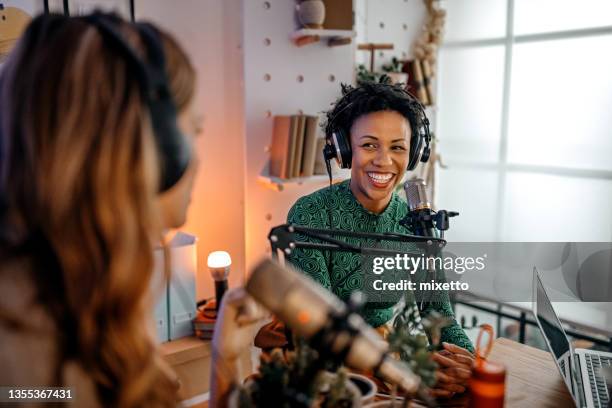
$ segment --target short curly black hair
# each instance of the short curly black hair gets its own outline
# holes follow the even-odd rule
[[[342,97],[337,100],[326,114],[327,121],[321,125],[325,130],[326,136],[339,129],[346,135],[350,136],[350,130],[355,121],[363,115],[370,113],[389,110],[398,112],[407,119],[411,127],[411,132],[413,136],[421,135],[423,127],[429,124],[422,105],[415,97],[406,91],[402,84],[390,84],[384,75],[380,82],[365,82],[357,87],[341,83]],[[411,147],[416,140],[411,136]]]

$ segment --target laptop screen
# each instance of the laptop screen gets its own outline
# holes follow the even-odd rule
[[[558,367],[565,381],[572,396],[575,396],[575,387],[573,354],[573,350],[569,341],[554,310],[539,276],[536,269],[534,267],[534,314],[548,345],[551,352],[554,356]]]
[[[557,360],[564,358],[569,351],[570,353],[570,344],[564,331],[557,317],[541,282],[538,276],[537,281],[536,309],[537,317],[540,323],[543,333],[547,340],[552,352]]]

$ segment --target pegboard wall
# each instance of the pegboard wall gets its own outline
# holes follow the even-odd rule
[[[393,55],[403,59],[410,55],[410,46],[420,31],[423,24],[426,12],[422,0],[354,0],[356,37],[350,46],[328,47],[325,42],[298,47],[290,41],[289,35],[298,28],[295,15],[295,0],[244,0],[244,65],[246,140],[247,161],[245,182],[247,271],[261,257],[269,253],[268,234],[271,227],[285,222],[288,210],[298,198],[326,186],[327,182],[322,179],[301,185],[289,184],[281,191],[273,191],[257,181],[269,158],[267,147],[271,143],[273,116],[303,113],[316,114],[329,108],[331,103],[339,96],[341,82],[352,83],[356,56],[369,62],[369,54],[356,50],[356,42],[394,42],[395,50],[383,52],[382,58],[377,54],[377,66],[390,60]]]
[[[426,18],[426,10],[423,0],[354,0],[355,18],[358,43],[394,43],[394,49],[376,51],[375,66],[375,71],[380,71],[381,66],[390,62],[393,56],[401,60],[412,58],[412,44],[421,32]],[[356,51],[356,64],[363,64],[369,67],[369,51]]]
[[[381,72],[383,65],[390,63],[393,56],[400,60],[414,59],[413,45],[417,38],[421,34],[427,18],[427,11],[423,0],[354,0],[355,22],[358,44],[363,43],[391,43],[395,47],[391,50],[382,50],[376,51],[374,71]],[[363,64],[369,69],[370,63],[370,52],[357,50],[355,55],[356,65]],[[437,111],[436,107],[426,106],[426,112],[431,124],[430,128],[435,132],[437,124]],[[415,173],[423,178],[424,165],[420,162],[414,172],[404,177],[409,177]],[[433,82],[434,90],[436,87],[435,78]]]
[[[326,186],[327,182],[321,177],[301,185],[289,184],[280,192],[262,185],[258,180],[270,158],[266,148],[271,143],[273,116],[302,113],[317,114],[327,109],[339,95],[341,82],[352,83],[356,60],[369,61],[368,53],[356,50],[356,43],[369,42],[394,43],[395,49],[377,56],[377,67],[395,57],[411,56],[411,44],[421,30],[425,17],[425,8],[421,0],[354,0],[356,37],[351,45],[328,47],[325,41],[300,47],[291,43],[290,36],[298,27],[294,0],[184,0],[177,4],[163,0],[135,0],[136,18],[150,18],[176,35],[192,57],[198,73],[198,93],[203,99],[198,105],[204,113],[204,133],[198,142],[201,164],[186,229],[200,238],[198,245],[199,264],[198,297],[212,294],[205,263],[207,252],[218,249],[229,250],[238,270],[230,276],[233,285],[240,283],[244,272],[269,251],[267,235],[271,227],[285,222],[288,210],[298,198]],[[3,1],[38,6],[43,0]],[[58,0],[50,0],[52,11]]]
[[[274,115],[307,114],[316,114],[329,108],[331,102],[340,95],[340,82],[351,83],[353,75],[354,44],[334,47],[328,47],[325,41],[300,47],[294,46],[289,37],[298,27],[295,15],[296,2],[292,0],[244,0],[244,67],[247,165],[245,185],[247,270],[261,257],[270,252],[267,236],[271,227],[285,222],[288,209],[300,197],[327,185],[321,177],[318,182],[287,186],[280,192],[269,189],[257,181],[269,158],[266,148],[271,142]]]

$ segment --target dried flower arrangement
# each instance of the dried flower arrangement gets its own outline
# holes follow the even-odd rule
[[[427,18],[423,27],[423,31],[414,43],[414,57],[419,60],[424,60],[428,62],[432,72],[431,78],[435,77],[437,67],[436,63],[438,50],[442,42],[446,17],[446,11],[440,7],[439,0],[424,0],[427,11]]]

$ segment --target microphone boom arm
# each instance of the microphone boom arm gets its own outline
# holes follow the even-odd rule
[[[435,242],[439,248],[443,248],[447,242],[443,238],[427,237],[409,234],[389,233],[375,233],[357,232],[341,230],[323,229],[300,226],[292,224],[283,224],[272,228],[268,236],[272,251],[272,255],[276,258],[280,249],[285,255],[290,255],[293,249],[298,248],[353,252],[357,253],[366,252],[372,254],[392,256],[403,252],[381,248],[377,248],[350,244],[341,240],[334,238],[334,236],[345,237],[352,237],[372,239],[379,241],[390,241],[414,243],[425,243],[430,246],[434,246]],[[297,234],[322,241],[318,243],[298,241]],[[404,253],[412,255],[418,255],[422,252],[416,251],[408,251]]]

